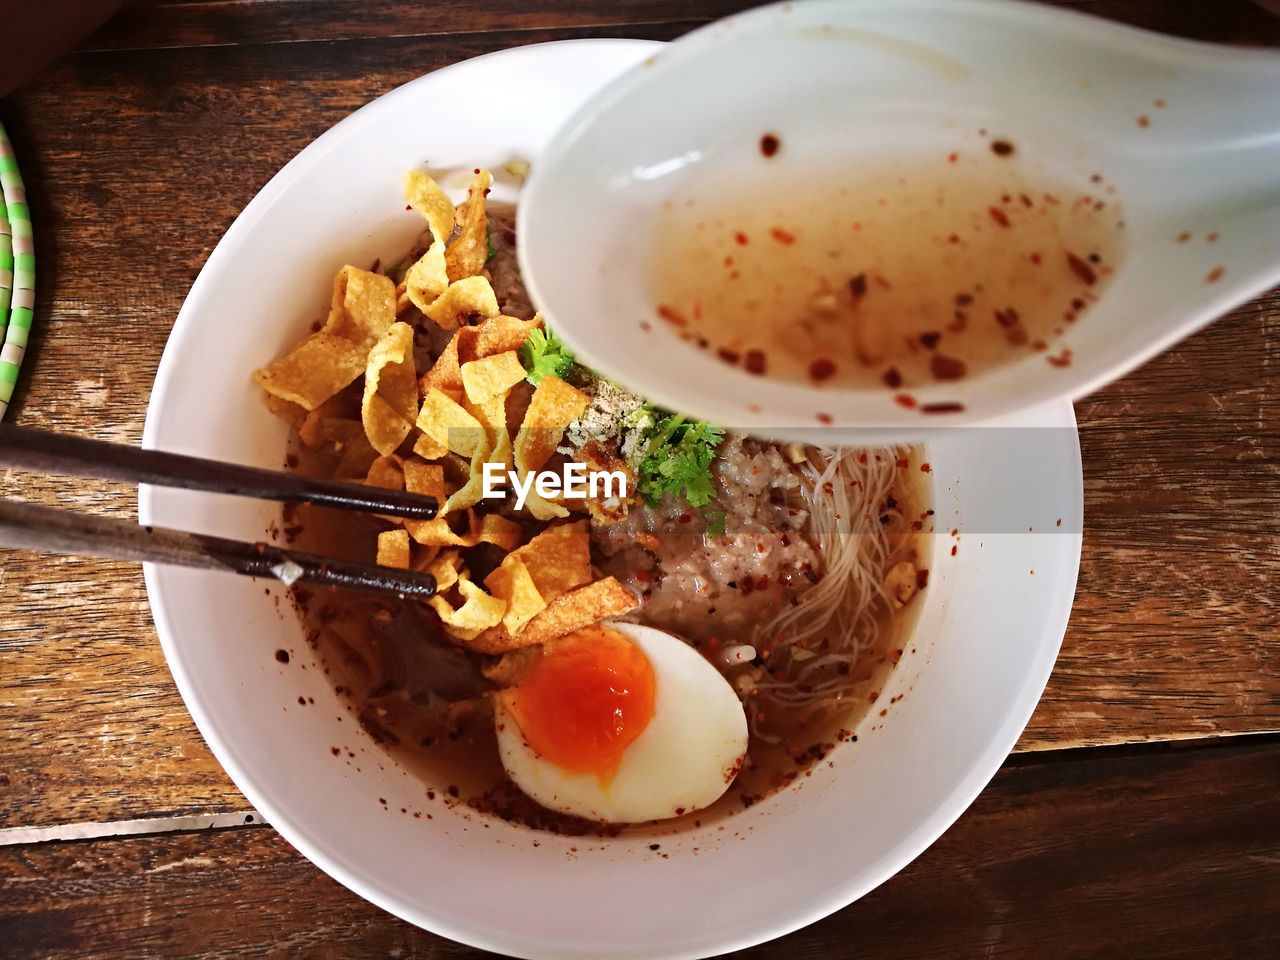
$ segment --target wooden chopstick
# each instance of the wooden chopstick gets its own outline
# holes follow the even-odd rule
[[[433,596],[437,585],[432,575],[345,561],[284,549],[264,543],[252,543],[140,525],[124,520],[82,514],[27,502],[0,500],[0,544],[50,553],[89,555],[123,560],[149,562],[231,572],[246,576],[275,579],[291,587],[294,583],[393,594],[401,597],[423,599]]]
[[[438,506],[434,498],[393,490],[269,470],[64,435],[0,423],[0,466],[18,467],[35,471],[195,490],[286,502],[301,502],[412,519],[428,520],[435,518]]]

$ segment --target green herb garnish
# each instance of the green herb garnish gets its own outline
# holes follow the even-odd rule
[[[725,533],[726,512],[721,509],[704,508],[702,512],[706,523],[706,534],[713,536],[719,536]]]
[[[554,333],[539,329],[533,331],[519,350],[520,359],[527,372],[527,380],[536,386],[545,376],[552,375],[565,380],[575,367],[576,362],[573,355]]]
[[[711,465],[717,448],[723,440],[724,430],[704,422],[690,421],[680,414],[668,414],[658,420],[639,467],[639,492],[650,506],[657,506],[667,494],[682,497],[693,507],[704,507],[715,498],[715,490],[711,472]]]
[[[491,228],[486,224],[486,238],[487,250],[486,263],[492,260],[496,253],[496,250],[492,243],[492,237]]]

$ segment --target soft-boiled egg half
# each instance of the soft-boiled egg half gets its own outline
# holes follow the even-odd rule
[[[744,710],[730,683],[694,649],[669,633],[637,624],[616,622],[583,629],[549,646],[521,683],[497,694],[496,717],[501,762],[513,782],[532,799],[549,809],[597,821],[631,823],[670,818],[710,805],[722,795],[734,779],[747,750],[748,728]]]

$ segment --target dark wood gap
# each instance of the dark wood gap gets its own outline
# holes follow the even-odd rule
[[[462,0],[422,3],[417,0],[312,0],[308,2],[255,2],[215,0],[211,2],[127,3],[119,13],[80,47],[85,51],[159,49],[186,47],[436,36],[468,33],[531,30],[590,30],[594,35],[617,28],[676,23],[690,27],[761,5],[753,0],[710,0],[697,6],[698,17],[690,17],[690,5],[680,0],[615,0],[609,3],[586,4],[569,0],[537,0],[511,5],[479,5]],[[1181,0],[1175,4],[1158,0],[1053,0],[1053,4],[1172,34],[1229,43],[1264,45],[1280,43],[1280,21],[1247,0]]]

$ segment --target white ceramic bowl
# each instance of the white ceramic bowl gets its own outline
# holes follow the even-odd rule
[[[1021,731],[1048,677],[1067,621],[1078,564],[1082,502],[1078,448],[1070,407],[1029,414],[1018,428],[940,441],[929,450],[940,526],[964,528],[956,558],[947,535],[939,536],[914,647],[883,696],[910,693],[804,783],[734,816],[725,832],[703,829],[662,841],[662,857],[648,850],[648,840],[586,841],[543,835],[447,809],[357,730],[313,660],[291,611],[276,607],[277,588],[226,575],[148,566],[146,578],[157,630],[179,689],[210,748],[251,802],[303,854],[350,889],[406,920],[467,943],[522,957],[694,957],[747,946],[807,924],[865,893],[912,860],[958,816],[993,774]],[[652,44],[625,41],[591,41],[524,47],[457,65],[413,82],[357,112],[303,151],[247,207],[212,254],[181,311],[160,366],[145,429],[145,446],[270,467],[281,466],[288,430],[267,412],[249,374],[302,336],[326,307],[331,276],[340,265],[396,257],[422,227],[399,196],[403,172],[429,158],[435,166],[499,165],[511,155],[538,156],[560,123],[590,92],[655,50]],[[258,502],[143,488],[138,501],[141,522],[250,539],[260,538],[276,510]],[[293,651],[288,666],[275,661],[278,647]],[[357,760],[332,755],[335,745],[355,752]]]
[[[906,439],[926,425],[973,425],[1032,404],[1083,397],[1280,280],[1280,55],[1178,40],[1045,6],[989,0],[813,0],[758,8],[711,24],[675,42],[582,105],[533,172],[520,218],[521,261],[532,293],[562,337],[594,367],[677,410],[785,438],[831,417],[830,435],[857,443],[868,427]],[[1059,341],[1075,353],[1068,367],[1049,367],[1042,353],[961,381],[912,387],[920,404],[962,401],[964,411],[927,417],[896,404],[892,390],[805,385],[758,377],[681,342],[668,324],[655,321],[648,266],[664,200],[704,195],[727,171],[783,193],[825,189],[815,171],[877,169],[902,158],[987,153],[991,142],[980,131],[1016,142],[1019,167],[1043,170],[1086,193],[1101,172],[1123,205],[1125,252],[1101,298]],[[784,147],[774,159],[761,158],[758,144],[765,133],[780,135]]]

